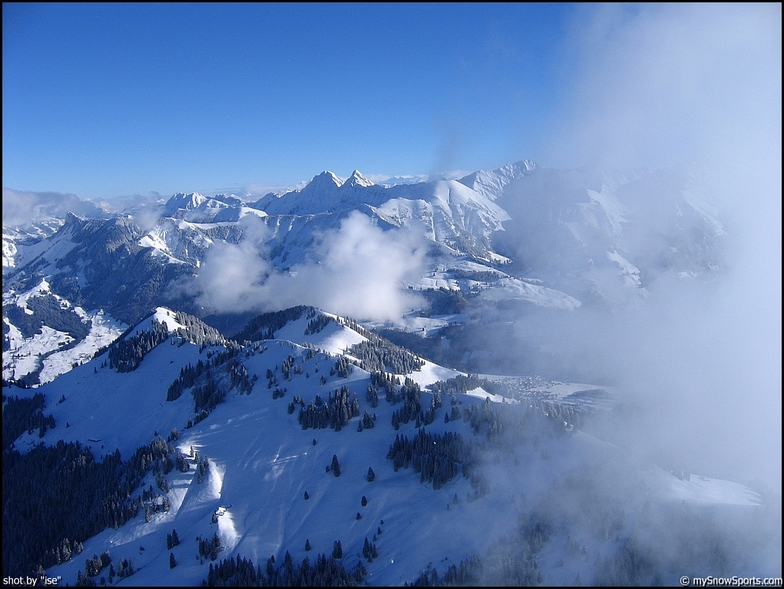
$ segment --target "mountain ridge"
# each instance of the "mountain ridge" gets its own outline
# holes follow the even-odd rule
[[[618,448],[591,433],[591,419],[612,413],[622,392],[587,384],[558,382],[539,378],[482,378],[426,364],[415,370],[368,372],[349,356],[366,338],[353,321],[304,306],[258,320],[245,344],[196,342],[182,332],[182,315],[160,307],[87,363],[36,389],[13,389],[24,397],[38,390],[49,400],[42,411],[52,419],[38,434],[24,433],[14,442],[16,473],[25,463],[24,455],[53,454],[77,442],[104,462],[138,455],[138,449],[160,452],[140,473],[127,498],[139,510],[124,523],[106,526],[94,536],[74,538],[75,554],[44,566],[46,575],[70,583],[107,576],[108,565],[91,564],[90,555],[103,555],[128,577],[114,581],[142,585],[215,583],[214,572],[245,557],[266,576],[264,561],[272,561],[272,571],[330,554],[349,572],[365,570],[354,582],[391,586],[462,569],[471,583],[492,583],[518,575],[540,584],[568,584],[578,577],[600,584],[624,574],[644,583],[658,576],[673,582],[684,564],[701,561],[711,548],[637,568],[622,558],[624,553],[643,558],[647,534],[669,529],[674,542],[737,529],[723,520],[696,523],[691,533],[665,523],[674,517],[696,517],[708,504],[718,511],[733,506],[758,523],[769,513],[758,495],[739,484],[629,460]],[[771,548],[760,550],[766,531],[757,541],[736,539],[727,552],[734,567],[737,553],[758,556],[735,572],[759,571]],[[151,345],[131,370],[120,369],[119,353],[147,340]],[[417,449],[422,442],[453,457],[433,462]],[[588,518],[575,520],[574,507],[587,502],[595,507]],[[24,509],[25,497],[13,489],[7,494],[9,505]],[[214,404],[204,395],[213,387],[221,393]],[[325,426],[312,426],[308,420],[323,413]],[[201,541],[214,538],[218,543],[204,553]],[[511,568],[500,567],[495,558],[510,558]],[[155,340],[145,339],[157,330],[166,335]],[[477,554],[486,565],[471,564]],[[511,536],[518,548],[503,542]],[[172,546],[173,529],[180,540]],[[480,520],[483,534],[474,533]]]
[[[241,257],[256,255],[270,264],[260,274],[280,278],[322,264],[325,247],[340,247],[343,239],[356,239],[346,233],[347,221],[355,212],[365,215],[392,242],[410,243],[409,247],[427,251],[421,276],[392,286],[430,295],[431,289],[455,290],[467,300],[511,306],[522,300],[537,306],[570,309],[582,307],[640,305],[659,276],[672,275],[691,280],[722,271],[725,264],[721,248],[725,233],[701,176],[692,170],[655,172],[640,170],[625,172],[583,168],[564,172],[544,169],[529,159],[488,171],[479,171],[457,180],[439,180],[387,187],[373,184],[357,170],[345,181],[325,170],[301,189],[247,203],[237,196],[178,193],[159,205],[153,220],[148,207],[143,214],[130,211],[102,220],[67,215],[58,230],[39,239],[4,228],[4,296],[9,303],[15,294],[29,291],[46,279],[54,293],[76,306],[99,309],[126,324],[135,322],[150,308],[159,305],[178,307],[198,317],[213,317],[222,324],[221,311],[193,298],[204,283],[199,276],[220,265],[218,251]],[[485,280],[463,280],[466,264],[480,264],[473,272]],[[664,197],[654,210],[647,203],[653,193]],[[485,309],[482,314],[496,317],[499,312]],[[9,319],[4,316],[4,331],[10,329]],[[400,326],[413,323],[402,317]],[[647,229],[653,219],[656,230]]]

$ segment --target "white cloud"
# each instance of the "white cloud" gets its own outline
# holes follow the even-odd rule
[[[103,216],[103,212],[91,202],[79,199],[76,195],[53,192],[37,192],[16,190],[4,187],[2,195],[2,217],[3,225],[10,226],[26,225],[41,220],[52,218],[64,219],[68,212],[82,216]]]
[[[687,281],[657,284],[643,310],[617,320],[601,316],[563,327],[561,349],[575,358],[614,373],[628,390],[635,390],[639,411],[629,423],[630,435],[642,450],[679,456],[699,467],[744,477],[760,476],[780,487],[781,461],[781,4],[776,4],[589,5],[576,17],[573,30],[574,82],[562,111],[562,128],[554,135],[548,165],[571,167],[588,162],[657,168],[694,161],[710,162],[710,181],[721,201],[721,221],[727,231],[727,272],[714,284],[698,286]]]
[[[680,5],[587,5],[578,11],[571,28],[571,42],[567,52],[573,56],[565,73],[573,77],[558,119],[563,122],[560,131],[553,136],[549,157],[557,167],[569,167],[591,161],[659,167],[708,156],[724,157],[751,147],[776,128],[780,138],[781,88],[781,5],[775,4],[696,4]]]
[[[422,275],[424,248],[410,232],[394,229],[385,231],[373,224],[370,218],[358,212],[354,212],[341,222],[340,229],[318,235],[306,261],[290,268],[288,272],[280,272],[269,262],[266,247],[267,230],[262,220],[249,216],[243,218],[244,236],[238,244],[217,243],[210,250],[197,278],[202,303],[222,312],[263,311],[280,309],[299,304],[308,304],[336,313],[369,320],[394,320],[419,303],[418,297],[404,288],[404,283]]]

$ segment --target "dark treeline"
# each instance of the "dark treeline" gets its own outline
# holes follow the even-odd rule
[[[305,336],[314,334],[318,333],[331,323],[335,321],[333,318],[327,315],[319,314],[309,321],[308,325],[304,333]],[[309,313],[308,318],[312,315]]]
[[[163,342],[170,335],[180,338],[179,346],[188,341],[205,347],[209,345],[225,345],[231,342],[224,337],[218,330],[209,326],[195,316],[177,311],[175,315],[175,321],[182,325],[169,334],[166,325],[152,318],[153,336],[150,335],[150,330],[145,330],[131,338],[127,337],[137,326],[130,326],[114,343],[97,350],[93,357],[98,357],[108,350],[117,358],[122,368],[117,367],[118,372],[126,372],[134,370],[145,354],[158,344]],[[137,338],[132,344],[121,345],[126,340]],[[116,367],[111,362],[113,357],[110,355],[110,367]],[[142,333],[147,333],[141,338],[137,337]],[[150,345],[154,340],[155,344]]]
[[[458,565],[450,565],[446,572],[440,577],[436,569],[431,567],[421,573],[418,578],[410,584],[406,583],[404,586],[424,587],[433,586],[478,586],[482,575],[482,561],[476,556],[471,558],[462,560]]]
[[[231,338],[240,342],[251,342],[266,339],[273,339],[275,332],[283,327],[290,321],[296,321],[307,311],[315,314],[315,310],[311,307],[301,305],[279,311],[264,313],[259,315],[253,319],[239,332]]]
[[[34,313],[27,314],[23,308],[16,305],[10,305],[3,309],[10,322],[17,327],[25,338],[29,338],[40,332],[43,325],[58,331],[67,333],[74,338],[75,343],[84,339],[89,332],[91,325],[89,321],[85,322],[74,310],[68,307],[63,308],[57,298],[49,293],[45,295],[30,297],[27,301],[27,308]]]
[[[370,383],[368,389],[368,396],[373,396],[377,400],[379,390],[383,390],[387,401],[391,404],[395,404],[399,399],[395,398],[396,387],[400,385],[400,380],[397,376],[383,372],[377,372],[373,371],[370,376]]]
[[[544,398],[530,397],[518,399],[537,415],[550,419],[558,428],[562,429],[567,426],[574,427],[581,427],[585,421],[585,411],[574,404],[569,404]],[[444,381],[437,381],[430,386],[434,393],[447,394],[451,396],[462,394],[480,387],[489,393],[503,396],[504,391],[503,387],[489,380],[469,374],[468,376],[459,375],[454,378]],[[476,432],[480,429],[480,422],[487,424],[491,433],[498,427],[498,416],[493,417],[486,415],[475,415],[474,410],[470,406],[462,411],[464,421],[470,421]],[[456,412],[453,406],[453,414],[449,417],[455,419],[455,413],[460,414],[459,408]],[[491,407],[487,406],[484,411],[489,411]]]
[[[257,586],[284,586],[291,587],[314,586],[355,586],[361,584],[366,575],[366,571],[360,560],[353,572],[348,571],[339,558],[327,557],[320,553],[312,564],[307,556],[299,563],[295,563],[287,550],[281,565],[276,566],[274,557],[268,559],[265,569],[254,565],[251,560],[239,556],[223,560],[217,565],[210,564],[208,575],[204,582],[208,586],[242,587]]]
[[[399,376],[382,372],[373,372],[370,376],[370,384],[368,388],[368,396],[372,397],[377,399],[377,395],[380,390],[384,391],[385,399],[389,404],[394,405],[400,402],[412,401],[414,400],[419,401],[421,393],[419,386],[416,382],[405,376],[402,385]]]
[[[484,402],[464,406],[461,413],[462,421],[470,425],[477,436],[484,436],[486,442],[492,446],[511,445],[519,443],[525,443],[543,436],[554,437],[566,435],[569,430],[563,416],[571,409],[552,411],[549,403],[543,407],[537,404],[525,405],[509,405],[502,411],[495,409],[487,398]],[[453,412],[457,406],[453,406]]]
[[[359,402],[356,394],[350,394],[348,387],[343,386],[333,392],[329,393],[327,401],[323,401],[320,395],[316,395],[315,400],[311,402],[305,408],[304,403],[300,398],[296,399],[301,405],[298,417],[298,421],[303,429],[313,428],[318,429],[329,428],[339,431],[346,426],[351,418],[359,416],[360,412]],[[294,407],[289,405],[292,413]]]
[[[346,378],[353,373],[354,365],[346,356],[342,355],[336,359],[334,366],[330,370],[330,376],[334,376],[336,375],[340,378]]]
[[[199,345],[219,345],[226,344],[226,338],[216,329],[206,324],[195,316],[179,311],[175,313],[175,320],[184,327],[175,329],[173,334],[178,336],[189,342]]]
[[[430,586],[533,586],[540,585],[543,580],[535,556],[547,539],[548,531],[541,528],[523,526],[517,538],[501,538],[493,543],[486,558],[481,559],[476,556],[463,560],[457,565],[450,565],[442,575],[438,574],[437,569],[430,567],[410,584],[415,587]],[[579,578],[576,584],[580,585]]]
[[[110,368],[115,368],[119,373],[132,371],[136,369],[146,354],[156,346],[166,340],[170,334],[166,325],[154,319],[151,322],[152,330],[141,330],[135,335],[126,337],[109,347],[108,358]]]
[[[494,282],[499,280],[503,276],[500,273],[492,270],[484,271],[469,270],[453,269],[452,274],[455,279],[468,279],[480,282]]]
[[[108,567],[108,581],[111,585],[115,576],[121,579],[131,576],[135,573],[135,568],[132,559],[121,558],[118,564],[118,569],[115,569],[108,551],[106,551],[99,556],[94,554],[92,558],[85,559],[85,574],[80,568],[77,572],[76,587],[94,587],[98,586],[94,579],[104,570]],[[101,576],[100,585],[106,585],[106,576]]]
[[[393,406],[402,403],[402,407],[392,412],[391,423],[394,429],[398,430],[400,425],[414,421],[417,428],[423,425],[428,425],[433,422],[436,410],[441,407],[441,397],[438,392],[434,393],[431,399],[430,407],[425,411],[421,404],[421,390],[418,384],[408,377],[404,377],[404,381],[401,386],[399,377],[380,372],[372,372],[366,396],[372,407],[377,406],[379,390],[383,390],[387,402]]]
[[[358,433],[366,429],[371,429],[375,427],[375,419],[376,421],[375,413],[372,415],[365,410],[362,420],[358,423]]]
[[[468,300],[474,293],[466,293],[461,290],[455,290],[443,288],[437,289],[426,289],[420,292],[430,304],[430,315],[448,315],[459,314],[465,312],[469,304]]]
[[[46,568],[66,561],[79,552],[80,544],[107,527],[118,528],[144,508],[148,520],[154,512],[168,510],[167,486],[163,477],[176,467],[187,472],[189,464],[174,446],[157,437],[153,442],[138,449],[127,462],[122,462],[119,451],[105,455],[100,463],[95,459],[90,448],[78,443],[65,443],[61,440],[54,446],[37,445],[24,455],[13,449],[3,452],[3,572],[10,575],[31,575],[40,566]],[[136,495],[131,496],[149,471],[155,472],[158,486],[165,494],[160,494],[151,487]]]
[[[303,335],[311,335],[319,332],[332,321],[355,331],[368,340],[357,344],[347,350],[347,354],[357,358],[360,367],[370,372],[384,370],[404,374],[417,370],[424,365],[424,361],[404,348],[398,346],[361,326],[353,319],[340,317],[334,318],[320,313],[317,309],[307,306],[297,306],[288,309],[261,314],[252,320],[237,334],[232,339],[241,342],[249,342],[275,338],[275,333],[289,322],[299,320],[305,312],[309,321]],[[343,359],[344,365],[336,366],[335,371],[344,378],[350,371],[348,359]]]
[[[304,370],[303,365],[296,363],[296,359],[293,354],[289,354],[287,358],[282,362],[281,367],[281,371],[283,376],[285,380],[292,381],[292,373],[295,375],[299,375],[303,373]]]
[[[431,386],[431,390],[439,393],[443,395],[462,394],[480,387],[484,390],[491,394],[501,394],[502,392],[497,385],[487,379],[481,379],[475,375],[470,374],[467,376],[459,375],[448,380],[435,382]]]
[[[370,372],[386,370],[392,372],[403,374],[417,370],[424,365],[424,361],[408,350],[397,345],[360,325],[354,319],[337,317],[337,323],[355,331],[361,335],[367,340],[350,347],[346,353],[358,359],[360,363],[360,367]]]
[[[195,366],[189,364],[181,369],[178,377],[169,387],[167,393],[167,401],[173,401],[179,398],[184,390],[191,388],[194,401],[194,412],[198,414],[196,423],[205,417],[204,413],[209,414],[215,406],[224,401],[229,391],[235,389],[244,394],[250,394],[256,378],[250,376],[246,368],[238,357],[242,347],[227,341],[225,350],[213,352],[207,351],[207,363],[200,359]],[[190,421],[190,426],[195,422]]]
[[[178,378],[168,387],[166,401],[173,401],[179,398],[184,390],[193,387],[198,377],[204,373],[206,365],[200,358],[194,367],[189,363],[181,369]]]
[[[470,477],[472,460],[470,447],[464,443],[461,435],[449,432],[442,435],[428,433],[422,427],[412,440],[398,434],[390,447],[387,458],[393,461],[395,471],[404,468],[413,467],[414,472],[421,473],[420,482],[432,482],[434,490],[438,490],[461,471],[466,478]]]
[[[387,390],[387,401],[391,404],[396,404],[402,401],[402,407],[392,412],[391,423],[394,429],[398,430],[401,423],[406,424],[415,419],[419,427],[424,420],[424,416],[420,400],[421,394],[419,387],[414,382],[414,386],[401,385],[396,392],[390,393],[389,387]]]
[[[21,398],[17,396],[9,397],[3,396],[2,425],[2,438],[3,450],[9,448],[18,437],[24,432],[32,433],[36,429],[41,438],[47,428],[55,429],[55,421],[52,415],[44,417],[43,410],[45,403],[45,396],[41,393],[37,393],[30,397]]]
[[[387,371],[400,374],[406,374],[418,370],[424,365],[424,361],[409,351],[376,335],[372,338],[354,345],[347,350],[347,354],[356,357],[360,362],[360,367],[370,372],[379,371]]]
[[[338,317],[336,320],[338,324],[347,327],[352,330],[369,339],[378,338],[379,336],[373,332],[363,327],[357,323],[357,321],[351,318],[343,317]]]
[[[211,539],[206,539],[197,535],[198,551],[201,562],[208,557],[212,562],[216,560],[221,547],[219,538],[216,531]]]

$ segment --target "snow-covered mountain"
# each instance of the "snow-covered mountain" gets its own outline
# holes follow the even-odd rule
[[[410,270],[389,272],[404,279],[390,287],[421,293],[415,315],[460,314],[481,322],[490,317],[506,321],[497,311],[505,305],[572,310],[586,306],[624,306],[644,300],[654,282],[662,275],[695,279],[723,269],[721,214],[695,169],[618,171],[587,168],[565,171],[543,169],[528,160],[463,177],[389,186],[376,185],[357,171],[345,180],[325,170],[303,188],[247,203],[237,196],[178,193],[160,205],[100,219],[68,215],[56,231],[34,235],[18,228],[4,227],[4,294],[22,296],[46,281],[54,294],[81,308],[103,311],[118,321],[131,325],[157,305],[168,305],[225,326],[227,307],[205,285],[218,267],[238,266],[237,284],[251,296],[234,309],[260,311],[303,302],[290,298],[276,304],[254,286],[282,277],[309,274],[329,257],[350,256],[350,250],[388,234],[390,243],[404,241],[409,245],[390,255],[390,262]],[[371,225],[384,230],[372,238],[356,233],[349,236],[344,224],[354,214],[364,215]],[[441,305],[443,289],[455,291],[459,304]],[[4,312],[4,334],[12,323]],[[398,328],[412,323],[401,318]]]
[[[700,470],[688,449],[652,451],[639,427],[640,392],[619,385],[591,361],[612,325],[637,329],[632,311],[667,302],[669,284],[706,284],[726,271],[724,242],[730,230],[699,168],[545,170],[527,159],[492,170],[419,182],[374,183],[357,170],[346,180],[326,170],[301,189],[248,201],[239,195],[183,193],[109,214],[104,207],[30,220],[3,228],[3,574],[43,576],[71,584],[181,585],[196,584],[518,584],[675,584],[681,575],[781,576],[780,498],[752,481]],[[673,375],[663,382],[682,391],[701,384],[692,375]]]
[[[471,584],[675,583],[682,572],[774,576],[776,523],[760,496],[742,485],[686,472],[682,467],[642,461],[600,437],[596,425],[622,401],[622,390],[529,377],[470,376],[430,363],[341,317],[306,306],[256,316],[232,342],[190,315],[160,307],[89,362],[36,389],[5,389],[18,399],[4,403],[4,446],[14,443],[4,460],[4,575],[39,574],[62,583],[153,585],[233,584],[347,584],[391,585],[444,582]],[[689,547],[671,551],[661,546]]]
[[[52,293],[46,280],[22,295],[4,294],[3,303],[4,314],[8,317],[8,325],[3,352],[3,380],[30,384],[49,382],[78,365],[89,361],[100,348],[107,346],[117,339],[127,327],[98,310],[88,313],[79,307],[72,307],[68,301]]]

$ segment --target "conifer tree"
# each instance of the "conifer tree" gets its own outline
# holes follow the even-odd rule
[[[340,467],[337,456],[333,454],[333,456],[331,466],[332,471],[335,477],[339,477],[341,473],[340,471]]]

